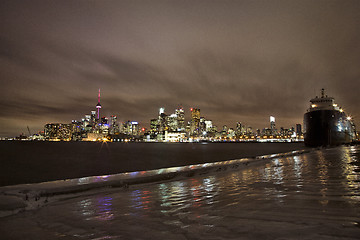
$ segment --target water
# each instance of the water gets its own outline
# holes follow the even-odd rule
[[[263,164],[250,165],[242,169],[192,176],[175,181],[167,181],[138,185],[132,185],[128,188],[101,189],[85,192],[79,195],[66,195],[35,211],[28,211],[0,219],[0,234],[5,239],[360,239],[360,146],[342,146],[335,148],[317,150],[294,156],[280,157],[269,160],[264,160]]]
[[[54,180],[75,178],[91,176],[104,175],[143,170],[156,169],[175,166],[184,166],[192,164],[212,162],[247,157],[251,157],[273,153],[287,152],[300,149],[304,149],[303,143],[211,143],[207,144],[193,143],[120,143],[74,142],[22,142],[0,141],[1,162],[0,175],[0,186],[28,183],[34,183]]]

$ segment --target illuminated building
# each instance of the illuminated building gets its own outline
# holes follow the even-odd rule
[[[103,118],[102,116],[101,121],[102,126],[104,124],[108,124],[108,118],[104,117]]]
[[[235,136],[235,132],[233,128],[229,128],[231,129],[228,129],[227,133],[227,137],[231,139],[233,139]]]
[[[253,130],[251,126],[248,126],[246,129],[246,134],[250,136],[253,135]]]
[[[185,140],[186,139],[185,137],[185,133],[183,132],[171,132],[165,131],[164,141],[167,142],[181,142]]]
[[[185,131],[185,127],[184,124],[185,118],[184,111],[181,107],[177,109],[175,109],[175,113],[172,114],[168,116],[166,116],[166,125],[165,123],[166,128],[163,130],[167,130],[173,132],[181,132]],[[162,114],[164,114],[163,112]]]
[[[50,124],[46,124],[44,127],[44,134],[46,139],[52,141],[61,141],[59,140],[66,141],[70,141],[72,137],[73,128],[72,124],[52,123]]]
[[[236,127],[236,135],[239,136],[241,135],[241,129],[242,123],[241,122],[237,122]]]
[[[97,119],[96,121],[96,111],[91,111],[91,118],[90,125],[93,127],[95,127]]]
[[[222,132],[227,132],[228,128],[226,125],[223,125]]]
[[[199,132],[202,133],[206,132],[206,127],[205,118],[204,117],[200,117],[199,128]]]
[[[85,115],[85,118],[82,119],[82,127],[83,129],[87,129],[89,126],[91,130],[91,115]]]
[[[99,133],[102,133],[106,135],[109,133],[109,128],[111,126],[107,123],[109,122],[108,118],[104,117],[103,118],[102,116],[101,121],[98,127],[99,129]]]
[[[265,136],[269,137],[272,136],[272,132],[270,128],[264,128],[262,131],[262,135]]]
[[[82,139],[83,127],[83,122],[79,122],[75,120],[73,120],[71,124],[72,124],[72,140],[77,141]]]
[[[177,109],[176,108],[175,113],[177,117],[177,131],[183,131],[181,132],[185,131],[185,116],[184,109],[181,107]]]
[[[270,117],[270,125],[271,133],[273,136],[276,132],[275,123],[275,117],[271,116]]]
[[[166,124],[168,128],[169,131],[176,132],[178,131],[178,116],[175,114],[171,114],[171,115],[166,117]]]
[[[111,115],[113,116],[110,116],[110,122],[109,124],[110,134],[114,134],[119,133],[119,126],[117,122],[117,117],[115,115]]]
[[[205,128],[206,132],[210,132],[213,131],[213,125],[211,120],[205,120],[205,125],[206,127]]]
[[[281,127],[280,130],[280,136],[282,136],[284,138],[289,138],[293,135],[294,131],[295,133],[294,128],[288,129]]]
[[[123,124],[123,129],[122,133],[132,136],[139,136],[141,132],[141,130],[139,126],[138,122],[134,121],[128,121]]]
[[[159,131],[159,126],[160,128],[159,121],[158,119],[151,119],[150,122],[150,130],[151,132],[155,132]]]
[[[159,111],[159,117],[158,115],[159,123],[159,127],[158,131],[162,131],[167,130],[167,124],[166,119],[167,121],[167,115],[165,113],[165,108],[160,108]]]
[[[296,134],[297,136],[301,136],[302,134],[302,129],[301,124],[296,124]]]
[[[199,130],[200,116],[200,109],[194,108],[192,108],[190,109],[191,113],[190,130],[190,134],[191,136],[195,136],[195,135],[199,134]]]

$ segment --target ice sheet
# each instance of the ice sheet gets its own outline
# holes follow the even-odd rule
[[[290,155],[262,160],[256,164],[249,164],[243,168],[216,172],[217,168],[206,174],[196,174],[192,176],[146,184],[138,184],[130,185],[126,188],[102,188],[90,190],[76,194],[66,194],[54,196],[62,198],[36,210],[23,212],[16,215],[0,218],[0,231],[5,239],[163,239],[332,239],[358,239],[360,235],[360,199],[359,194],[360,184],[359,167],[360,147],[339,147],[335,148],[318,150],[298,155]]]
[[[197,175],[204,175],[208,174],[228,171],[232,171],[256,164],[262,163],[274,158],[290,156],[302,154],[311,151],[311,149],[294,151],[286,153],[275,154],[259,156],[254,158],[247,158],[192,165],[158,169],[154,170],[130,172],[110,175],[96,176],[92,176],[80,178],[54,181],[34,184],[25,184],[0,187],[0,204],[0,216],[5,216],[17,213],[24,210],[32,210],[41,207],[50,201],[54,201],[60,198],[59,195],[70,194],[74,194],[78,195],[85,191],[99,188],[120,187],[127,188],[131,185],[155,182],[161,182],[189,177]]]

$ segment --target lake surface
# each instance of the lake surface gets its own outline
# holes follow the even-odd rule
[[[295,150],[304,149],[303,143],[118,143],[114,142],[110,143],[86,142],[34,142],[0,141],[1,164],[0,173],[0,186],[28,183],[33,183],[64,179],[69,179],[90,176],[104,175],[143,170],[156,169],[175,166],[184,166],[192,164],[212,162],[249,157],[253,157],[267,154],[287,152]]]
[[[359,239],[360,233],[360,146],[341,146],[334,148],[315,150],[299,155],[264,160],[263,164],[250,165],[242,169],[188,177],[180,180],[134,185],[127,188],[108,188],[89,191],[77,196],[69,196],[47,204],[36,211],[27,211],[8,217],[0,218],[0,234],[5,239],[89,239],[97,240],[108,239],[233,239]]]

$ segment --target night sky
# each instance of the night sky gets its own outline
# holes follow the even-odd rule
[[[149,127],[149,119],[157,117],[159,107],[165,107],[166,113],[171,114],[180,104],[189,118],[189,107],[201,108],[201,114],[220,128],[225,124],[233,128],[239,120],[255,129],[269,126],[269,115],[275,116],[277,126],[290,127],[303,122],[303,115],[309,105],[310,98],[320,94],[320,89],[324,88],[346,112],[355,118],[355,123],[360,124],[359,93],[360,81],[360,1],[321,1],[261,0],[249,1],[182,0],[166,1],[81,0],[73,1],[27,1],[1,0],[0,5],[0,75],[1,93],[0,136],[13,136],[27,132],[27,125],[33,134],[43,129],[44,124],[52,122],[70,123],[73,119],[79,120],[96,108],[99,87],[101,91],[102,116],[116,115],[120,121],[139,121],[142,126]]]

